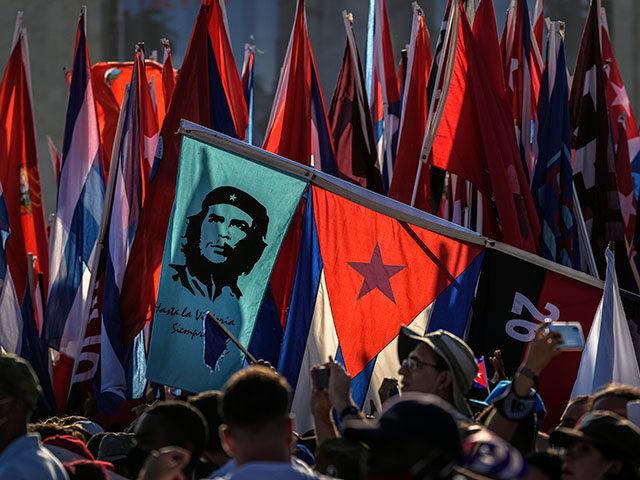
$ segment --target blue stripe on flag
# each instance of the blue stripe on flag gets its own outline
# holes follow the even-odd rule
[[[484,253],[483,251],[474,260],[436,299],[428,324],[426,333],[434,331],[438,329],[443,329],[452,333],[461,338],[464,338],[464,334],[469,318],[470,310],[482,264]]]
[[[320,89],[314,62],[312,60],[311,65],[311,85],[312,117],[315,122],[316,129],[318,137],[320,152],[313,152],[316,160],[315,167],[324,172],[338,177],[338,173],[326,115],[323,100]]]
[[[284,334],[282,349],[278,365],[278,370],[289,382],[294,392],[296,387],[314,311],[323,266],[313,208],[313,195],[309,192],[307,202],[298,257],[290,307]]]
[[[211,117],[211,128],[221,133],[225,134],[234,138],[238,138],[233,119],[222,82],[216,58],[212,47],[210,37],[207,35],[209,82],[209,97]]]

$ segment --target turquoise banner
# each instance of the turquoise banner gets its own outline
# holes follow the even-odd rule
[[[241,368],[244,358],[239,349],[230,343],[213,369],[205,364],[203,358],[205,333],[203,324],[206,312],[211,311],[244,345],[248,346],[265,290],[279,249],[293,214],[308,182],[184,135],[182,142],[175,197],[165,245],[157,303],[154,317],[148,363],[147,376],[149,380],[193,392],[220,388],[232,373]]]

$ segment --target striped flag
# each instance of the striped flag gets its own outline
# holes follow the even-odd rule
[[[104,298],[102,310],[102,320],[100,369],[96,379],[96,398],[101,411],[113,415],[124,400],[139,398],[144,394],[146,365],[144,332],[138,333],[133,342],[124,344],[119,300],[124,275],[133,239],[145,198],[146,188],[159,134],[149,86],[146,82],[144,52],[139,46],[136,52],[124,117],[118,163],[109,185],[113,192],[106,253],[106,268],[104,280]]]
[[[179,127],[180,120],[184,118],[236,138],[245,138],[247,123],[247,112],[240,79],[233,58],[224,21],[222,1],[204,2],[200,9],[187,53],[177,80],[169,110],[162,125],[155,161],[145,198],[145,205],[140,216],[122,285],[120,302],[125,343],[131,343],[154,314],[165,240],[174,197],[179,158],[180,139],[175,133]]]
[[[22,27],[22,12],[17,17],[12,50],[0,87],[0,180],[3,186],[12,232],[7,242],[7,260],[11,270],[18,300],[21,304],[28,285],[28,253],[36,257],[34,269],[35,277],[42,273],[46,284],[49,277],[47,234],[45,226],[39,171],[31,87],[28,45],[26,29]],[[44,312],[38,311],[38,318]]]
[[[101,169],[100,139],[92,86],[86,38],[86,9],[82,8],[79,20],[65,129],[56,217],[51,232],[51,277],[43,338],[47,345],[61,353],[60,367],[54,370],[54,387],[59,406],[63,409],[66,404],[71,377],[84,339],[91,298],[90,279],[97,267],[96,242],[102,215],[105,190],[105,180]]]
[[[241,77],[244,96],[248,111],[247,142],[251,144],[253,139],[253,105],[254,85],[254,67],[255,47],[245,43],[245,54],[243,64]]]
[[[564,42],[557,22],[551,22],[547,50],[547,63],[543,74],[538,105],[538,118],[537,145],[538,155],[531,187],[533,198],[541,225],[540,246],[540,255],[544,257],[570,267],[580,269],[580,256],[577,225],[574,211],[572,166],[571,161],[570,113],[568,100],[569,90],[567,81]]]
[[[532,24],[534,37],[539,51],[542,52],[543,45],[544,23],[544,0],[536,0],[534,11]]]
[[[394,58],[385,0],[370,0],[370,13],[367,52],[366,84],[377,149],[377,168],[382,174],[385,191],[388,191],[392,178],[396,155],[400,118],[400,95],[396,76]]]
[[[535,118],[542,71],[542,59],[535,39],[532,35],[529,13],[526,0],[517,0],[512,33],[506,33],[509,37],[513,36],[512,42],[507,52],[504,75],[507,94],[515,122],[516,134],[523,164],[528,179],[532,176],[535,160],[534,154],[531,143],[532,133],[532,122]]]

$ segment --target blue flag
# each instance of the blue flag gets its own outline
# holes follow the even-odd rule
[[[221,387],[231,374],[240,368],[244,359],[238,348],[231,348],[221,359],[221,341],[216,340],[216,335],[205,335],[204,323],[206,312],[211,311],[245,347],[249,345],[255,322],[280,245],[307,182],[239,156],[185,136],[182,143],[175,198],[166,239],[149,355],[147,377],[152,381],[196,392]],[[214,369],[205,364],[205,344],[208,340],[208,357]]]
[[[215,371],[219,370],[221,361],[229,351],[228,347],[229,339],[215,321],[206,315],[204,329],[205,334],[204,347],[204,362]]]

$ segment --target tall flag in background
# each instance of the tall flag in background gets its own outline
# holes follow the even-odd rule
[[[101,168],[100,140],[96,109],[94,99],[86,37],[86,9],[82,8],[79,19],[65,128],[56,217],[51,232],[51,255],[49,295],[46,312],[46,320],[42,335],[46,344],[60,353],[60,361],[54,368],[54,390],[61,410],[65,407],[72,374],[80,352],[85,333],[91,299],[89,288],[90,279],[98,265],[96,242],[102,215],[105,190],[105,180]]]
[[[564,40],[557,22],[551,22],[547,46],[547,61],[542,79],[537,114],[539,125],[537,132],[537,144],[538,156],[535,167],[531,190],[541,226],[540,249],[540,256],[580,270],[580,257],[578,233],[573,200],[573,176],[571,158],[570,113],[568,100],[569,92],[566,71]]]
[[[253,108],[254,102],[253,98],[254,94],[254,67],[255,47],[245,43],[245,51],[241,77],[244,96],[248,111],[247,143],[252,144],[253,136]]]
[[[165,109],[165,116],[168,111],[175,87],[176,79],[176,74],[173,68],[172,58],[169,40],[165,38],[161,40],[163,48],[162,77],[162,87]]]
[[[513,26],[513,40],[507,53],[504,75],[507,94],[515,123],[516,133],[521,156],[527,178],[532,177],[535,160],[531,142],[532,134],[532,122],[535,118],[542,71],[542,61],[536,41],[532,34],[529,13],[526,0],[517,0]]]
[[[396,155],[400,118],[400,102],[399,83],[396,77],[394,58],[385,0],[370,0],[370,17],[368,34],[366,84],[377,149],[377,166],[382,175],[385,188],[388,191],[392,178]]]
[[[411,204],[422,148],[422,140],[425,136],[429,106],[427,95],[427,87],[432,59],[429,35],[424,22],[424,14],[421,8],[414,2],[413,6],[414,10],[406,76],[407,78],[402,102],[403,106],[394,174],[389,191],[389,196],[406,204]],[[419,187],[414,207],[430,212],[430,184],[428,168],[421,168]]]
[[[539,51],[542,52],[543,47],[544,25],[544,0],[536,0],[534,11],[532,24],[533,32],[536,42]]]
[[[53,170],[56,176],[56,185],[57,187],[59,182],[60,168],[61,162],[59,152],[51,137],[47,135],[47,139],[48,149]]]
[[[377,157],[376,146],[371,118],[367,100],[364,76],[352,25],[352,17],[343,12],[347,40],[341,68],[329,110],[329,117],[335,148],[336,160],[339,176],[375,192],[385,194],[381,174],[377,167]]]
[[[464,12],[458,12],[459,20],[454,26],[457,31],[450,36],[453,40],[446,49],[456,49],[445,52],[445,56],[453,56],[454,63],[442,116],[436,130],[431,157],[433,165],[456,174],[472,183],[489,198],[494,197],[501,228],[494,230],[505,242],[534,253],[538,252],[539,223],[527,181],[519,157],[517,144],[511,130],[512,120],[505,95],[496,85],[495,79],[499,71],[498,41],[496,32],[474,38]],[[452,18],[458,18],[453,10],[461,8],[456,4],[452,4]]]
[[[593,320],[581,358],[580,365],[570,398],[580,395],[591,395],[605,385],[614,382],[640,388],[640,372],[620,294],[616,274],[614,254],[608,247],[605,254],[607,263],[606,277],[603,295]]]
[[[175,191],[175,185],[179,160],[179,136],[175,135],[182,117],[236,138],[245,136],[247,123],[247,112],[242,93],[242,88],[229,45],[220,2],[214,1],[202,5],[199,12],[185,59],[178,77],[169,110],[162,126],[154,165],[149,182],[144,206],[139,219],[122,285],[120,302],[125,343],[130,343],[154,315],[165,238]],[[224,64],[226,75],[221,73]]]
[[[636,193],[640,188],[640,134],[620,72],[616,61],[609,36],[608,26],[605,9],[601,8],[601,44],[603,66],[606,77],[606,85],[605,90],[611,123],[614,142],[616,149],[620,146],[619,131],[615,126],[616,122],[624,112],[626,119],[626,125],[625,129],[628,146],[629,157],[632,165]]]
[[[289,159],[337,176],[337,169],[334,156],[334,151],[326,111],[313,54],[307,33],[305,6],[304,0],[298,0],[295,20],[280,77],[263,145],[264,149]]]
[[[7,242],[7,259],[12,275],[19,303],[21,304],[28,284],[28,253],[32,253],[36,258],[34,269],[35,278],[42,272],[47,283],[49,276],[47,233],[45,226],[38,162],[32,98],[28,46],[26,30],[22,26],[22,13],[20,12],[17,19],[12,50],[0,87],[0,181],[3,185],[12,233]]]
[[[107,414],[115,413],[124,399],[141,398],[146,384],[146,354],[144,332],[140,332],[130,344],[124,344],[119,299],[129,253],[145,198],[147,184],[158,139],[158,127],[145,72],[144,52],[139,46],[136,51],[122,131],[118,165],[115,171],[116,178],[108,183],[114,185],[110,216],[106,256],[106,266],[103,295],[100,370],[97,376],[95,395],[101,411]]]
[[[601,277],[605,275],[604,252],[609,241],[621,241],[625,238],[616,180],[615,163],[605,89],[606,81],[601,54],[598,2],[594,0],[591,4],[583,33],[570,94],[572,148],[574,152],[574,181],[598,271]],[[631,288],[625,280],[623,269],[618,265],[618,270],[623,288]],[[618,252],[627,250],[622,245]]]

